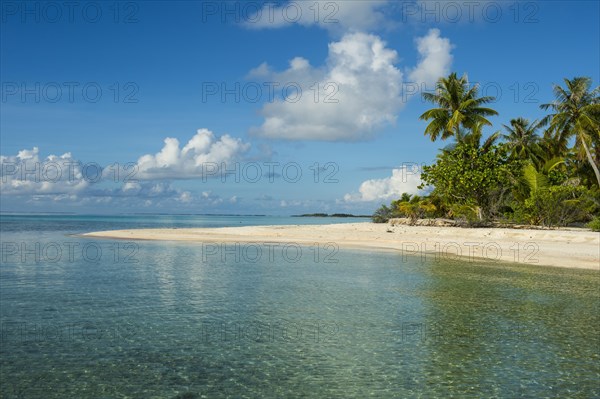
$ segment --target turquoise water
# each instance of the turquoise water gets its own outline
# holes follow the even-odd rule
[[[397,253],[339,250],[323,247],[283,247],[229,246],[83,239],[70,234],[116,228],[217,226],[228,225],[323,223],[332,219],[166,216],[97,217],[93,216],[1,216],[2,248],[0,271],[0,397],[5,398],[346,397],[444,398],[449,397],[600,398],[600,278],[598,272],[506,264],[447,261],[421,262],[421,258],[404,258]]]

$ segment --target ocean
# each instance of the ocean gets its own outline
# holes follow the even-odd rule
[[[1,214],[0,218],[0,398],[70,398],[369,397],[385,398],[488,397],[511,398],[523,397],[600,398],[600,274],[594,271],[469,260],[412,257],[389,251],[347,250],[326,242],[303,247],[292,242],[281,245],[151,242],[83,238],[77,234],[111,229],[209,227],[275,224],[315,224],[366,221],[362,219],[300,218],[256,216],[141,215],[110,216]]]

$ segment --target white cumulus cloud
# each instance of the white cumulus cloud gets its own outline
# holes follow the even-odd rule
[[[402,73],[394,64],[397,59],[396,51],[386,48],[385,43],[377,36],[361,33],[352,33],[344,36],[340,41],[329,44],[329,54],[326,67],[320,69],[314,68],[304,59],[297,57],[290,62],[290,67],[285,71],[273,75],[272,79],[281,82],[292,82],[300,87],[300,91],[289,94],[289,98],[265,104],[261,112],[265,119],[263,125],[250,131],[255,134],[267,138],[298,140],[353,141],[371,138],[376,130],[387,124],[395,122],[395,115],[401,104],[400,96],[402,79]],[[263,72],[268,68],[262,66]]]
[[[162,149],[154,155],[148,154],[141,156],[137,162],[137,168],[136,179],[185,179],[202,177],[215,172],[215,168],[219,168],[224,164],[238,161],[240,156],[250,148],[250,144],[244,142],[240,139],[225,135],[218,137],[208,129],[199,129],[195,135],[181,148],[178,138],[166,138]]]
[[[252,128],[250,132],[255,135],[272,139],[336,141],[358,141],[371,139],[380,129],[396,122],[397,116],[405,101],[403,97],[403,73],[396,65],[398,55],[396,51],[387,47],[385,42],[376,35],[361,33],[348,33],[338,41],[330,43],[327,61],[323,67],[313,67],[305,58],[297,57],[290,61],[289,68],[281,72],[275,72],[265,63],[252,70],[250,76],[280,83],[284,87],[297,89],[283,90],[284,98],[265,104],[261,110],[264,120],[261,126]],[[426,36],[416,40],[422,61],[409,73],[413,83],[431,83],[448,72],[452,61],[450,40],[440,37],[439,30],[431,29]]]
[[[50,155],[44,158],[37,147],[21,150],[15,155],[0,155],[0,195],[16,198],[28,198],[32,201],[50,200],[55,201],[101,201],[106,202],[112,199],[148,199],[152,201],[174,200],[181,204],[190,204],[197,200],[203,200],[208,197],[196,198],[192,193],[173,186],[169,180],[205,177],[219,177],[221,169],[233,169],[241,159],[241,155],[250,148],[250,144],[228,135],[217,137],[208,129],[200,129],[182,148],[176,138],[166,138],[162,149],[154,155],[149,154],[141,156],[136,163],[121,164],[115,163],[103,166],[95,162],[83,162],[75,158],[68,152],[60,156]],[[210,202],[220,201],[211,195]]]
[[[341,1],[320,0],[316,1],[289,1],[277,6],[272,3],[267,3],[258,12],[248,14],[244,26],[254,29],[273,29],[286,27],[294,25],[309,26],[318,26],[332,32],[364,31],[389,26],[390,22],[385,16],[384,9],[391,2],[387,0],[347,0]]]
[[[417,66],[413,69],[409,75],[409,79],[413,82],[420,83],[425,83],[428,87],[432,87],[439,78],[448,74],[450,70],[450,66],[453,58],[451,53],[452,47],[449,39],[440,37],[440,31],[437,29],[431,29],[426,36],[415,39],[420,57],[420,61]]]
[[[101,170],[90,164],[84,164],[73,158],[69,152],[59,156],[50,155],[45,158],[40,157],[38,147],[34,147],[30,150],[25,149],[18,152],[16,156],[8,156],[0,155],[1,170],[0,175],[0,190],[3,195],[25,194],[36,195],[75,195],[87,189],[96,178],[95,174]],[[85,170],[87,174],[83,175]]]
[[[403,167],[392,170],[392,176],[380,179],[372,179],[364,181],[360,186],[357,193],[349,193],[344,196],[344,202],[360,202],[387,201],[399,198],[402,193],[417,194],[421,191],[417,187],[421,182],[420,173],[411,167],[403,166]]]

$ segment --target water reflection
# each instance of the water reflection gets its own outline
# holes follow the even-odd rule
[[[0,268],[0,313],[2,333],[0,380],[3,397],[89,397],[142,396],[172,397],[183,392],[212,396],[422,397],[594,397],[599,395],[599,276],[597,272],[488,263],[422,262],[420,258],[402,258],[399,254],[362,251],[341,251],[338,263],[324,264],[307,255],[296,262],[273,261],[251,262],[246,259],[207,258],[198,244],[140,242],[136,262],[124,264],[105,257],[98,262],[59,262],[43,266],[15,261],[3,262]],[[64,239],[64,235],[47,233],[46,240]]]

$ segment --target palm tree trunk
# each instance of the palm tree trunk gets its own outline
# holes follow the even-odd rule
[[[589,162],[593,169],[599,186],[600,186],[600,172],[593,159],[589,149],[586,142],[584,138],[583,137],[581,141],[582,143],[587,157]]]

